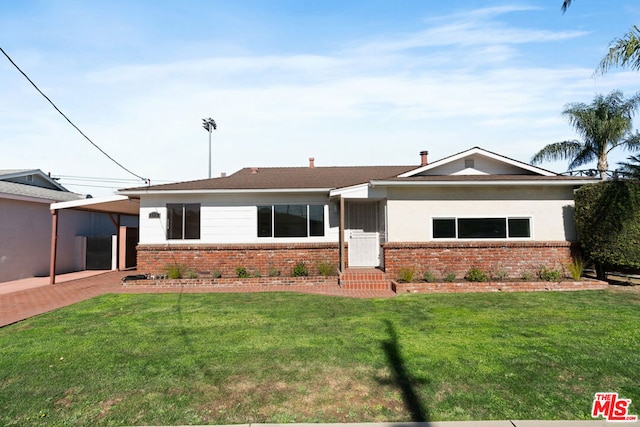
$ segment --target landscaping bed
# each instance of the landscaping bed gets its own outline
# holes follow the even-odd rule
[[[585,279],[581,280],[573,280],[567,279],[559,282],[510,280],[502,281],[480,282],[472,282],[468,281],[462,282],[412,282],[392,281],[391,286],[393,291],[397,293],[444,293],[467,292],[520,292],[543,291],[566,291],[593,290],[604,289],[608,287],[608,283],[602,281]]]
[[[244,287],[267,286],[297,286],[338,285],[338,276],[318,276],[294,277],[280,276],[278,277],[258,277],[240,278],[236,277],[206,278],[182,278],[178,279],[158,278],[123,280],[123,286],[139,286],[172,287]]]

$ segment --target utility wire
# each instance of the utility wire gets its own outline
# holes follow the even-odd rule
[[[114,159],[95,143],[81,130],[53,103],[49,97],[41,91],[37,85],[30,79],[0,46],[0,50],[4,55],[11,63],[31,84],[53,107],[57,111],[88,141],[97,149],[114,163],[127,172],[132,175],[147,183],[149,180],[138,175],[133,172],[124,166]]]

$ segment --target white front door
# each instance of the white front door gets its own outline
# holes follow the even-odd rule
[[[378,224],[378,206],[377,202],[352,202],[347,204],[348,224],[347,232],[348,242],[348,259],[349,267],[376,267],[380,265],[380,240]]]

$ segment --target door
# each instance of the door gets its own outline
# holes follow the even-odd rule
[[[378,223],[378,206],[377,202],[351,202],[347,205],[348,223],[347,235],[348,237],[348,259],[349,267],[376,267],[380,265],[380,241]]]

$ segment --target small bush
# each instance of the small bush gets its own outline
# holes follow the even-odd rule
[[[309,274],[308,269],[305,263],[301,261],[302,262],[299,262],[293,267],[292,272],[292,276],[295,277],[301,277],[308,276]]]
[[[417,273],[415,268],[413,267],[404,267],[400,268],[398,280],[408,283],[409,283],[413,282],[415,277]]]
[[[318,263],[317,267],[321,275],[326,277],[328,276],[335,275],[337,270],[337,269],[336,265],[331,263],[327,260],[325,260]]]
[[[180,279],[183,277],[184,273],[184,267],[180,265],[176,264],[171,264],[173,265],[170,265],[165,268],[167,275],[168,279]]]
[[[426,282],[433,283],[437,281],[436,276],[430,271],[428,270],[424,272],[423,277],[423,278]]]
[[[451,283],[455,281],[456,279],[456,274],[453,272],[445,272],[443,276],[443,281],[449,283]]]
[[[262,276],[259,270],[253,270],[251,274],[251,277],[258,278],[262,277]]]
[[[491,271],[490,276],[491,279],[500,281],[504,280],[508,278],[508,274],[506,270],[501,267],[497,267]]]
[[[212,278],[214,279],[221,278],[222,276],[222,272],[219,270],[214,270],[212,273]]]
[[[579,256],[572,259],[571,263],[567,264],[567,269],[574,280],[578,280],[582,276],[584,269],[586,265],[585,261]]]
[[[522,275],[522,279],[526,281],[532,281],[534,280],[534,276],[533,273],[529,272],[524,272]]]
[[[469,281],[472,282],[485,282],[488,280],[488,276],[484,271],[479,268],[475,267],[469,269],[465,275],[464,278]]]
[[[238,278],[248,278],[252,276],[250,274],[245,267],[237,267],[235,271]]]
[[[279,277],[281,273],[280,270],[274,267],[270,267],[268,270],[268,276],[271,277]]]
[[[550,269],[545,266],[541,266],[537,271],[537,275],[540,280],[552,282],[560,282],[563,276],[563,272],[558,269]]]
[[[186,275],[187,278],[190,279],[197,279],[198,277],[198,273],[193,270],[189,270]]]

